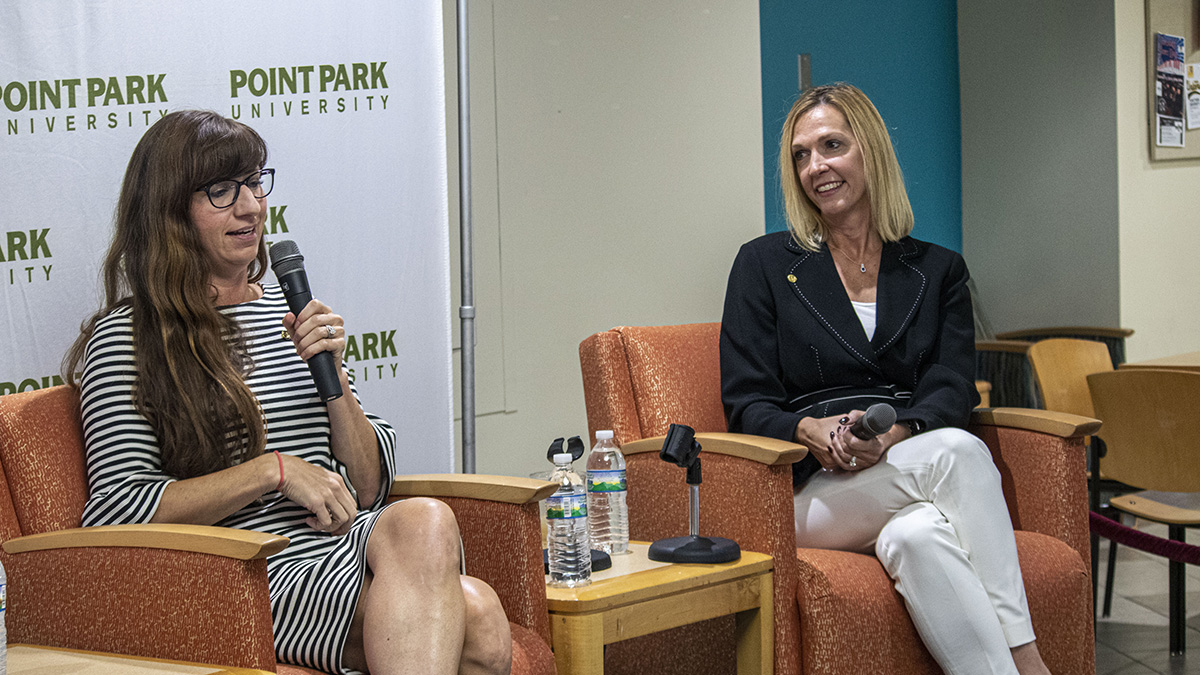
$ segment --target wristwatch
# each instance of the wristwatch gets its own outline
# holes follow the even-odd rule
[[[911,437],[923,432],[925,425],[921,420],[915,419],[910,419],[902,422],[909,428]]]

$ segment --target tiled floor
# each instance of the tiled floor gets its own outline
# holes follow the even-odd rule
[[[1168,652],[1168,621],[1167,616],[1168,594],[1167,563],[1164,559],[1121,546],[1118,550],[1111,617],[1098,620],[1096,630],[1097,675],[1200,674],[1200,567],[1186,566],[1188,627],[1186,639],[1187,654],[1171,657]],[[1107,558],[1108,542],[1101,539],[1099,598],[1103,599],[1104,573]],[[1139,524],[1138,528],[1163,537],[1167,536],[1166,527],[1155,524]],[[1189,543],[1200,544],[1200,532],[1188,531]]]

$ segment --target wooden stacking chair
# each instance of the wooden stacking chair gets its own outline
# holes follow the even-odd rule
[[[1126,361],[1126,340],[1134,334],[1134,329],[1090,326],[1059,326],[1055,327],[1043,327],[1001,332],[995,335],[996,340],[1011,340],[1031,342],[1038,342],[1050,339],[1072,339],[1103,343],[1108,350],[1112,365],[1118,366]]]
[[[1052,409],[1042,400],[1026,355],[1031,344],[1050,339],[1068,339],[1092,341],[1104,345],[1114,366],[1125,362],[1125,339],[1134,333],[1130,328],[1077,327],[1036,328],[997,333],[991,339],[976,339],[976,378],[990,383],[992,387],[991,404],[998,407],[1004,406]]]
[[[1096,418],[1086,376],[1096,373],[1113,371],[1112,351],[1104,342],[1073,338],[1050,338],[1031,344],[1027,354],[1039,388],[1045,409]],[[1089,451],[1089,508],[1095,512],[1102,512],[1102,494],[1129,492],[1130,488],[1094,469],[1099,466],[1104,444],[1100,438],[1091,438],[1088,443]],[[1106,617],[1110,616],[1116,565],[1117,542],[1110,542],[1107,562],[1105,592],[1100,615]],[[1099,538],[1093,533],[1091,550],[1094,593],[1097,585]]]
[[[1031,343],[1019,340],[995,340],[975,340],[976,379],[990,383],[990,403],[997,407],[1037,408],[1041,407],[1030,366],[1026,356]]]
[[[1185,540],[1185,528],[1200,526],[1200,436],[1195,431],[1200,415],[1200,373],[1168,370],[1138,369],[1096,373],[1087,377],[1096,413],[1104,420],[1102,435],[1108,451],[1101,461],[1103,474],[1142,491],[1114,497],[1109,501],[1113,507],[1140,518],[1168,525],[1168,538],[1181,542]],[[1185,649],[1186,621],[1184,563],[1169,560],[1169,647],[1171,654],[1183,654]]]

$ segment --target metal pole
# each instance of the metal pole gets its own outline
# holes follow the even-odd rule
[[[699,535],[699,485],[689,485],[689,534],[694,537]]]
[[[461,304],[459,311],[461,331],[462,468],[464,473],[475,474],[476,442],[475,417],[475,366],[474,352],[475,342],[473,293],[470,146],[470,131],[467,20],[467,0],[457,0],[459,177],[460,227]]]

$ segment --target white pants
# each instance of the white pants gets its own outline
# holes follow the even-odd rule
[[[1035,640],[1019,566],[1012,527],[1001,489],[1000,476],[984,443],[964,430],[945,428],[919,435],[894,445],[879,464],[858,472],[819,471],[794,496],[797,546],[868,553],[873,550],[893,580],[925,645],[945,672],[954,675],[973,673],[1018,673],[1009,649]]]

